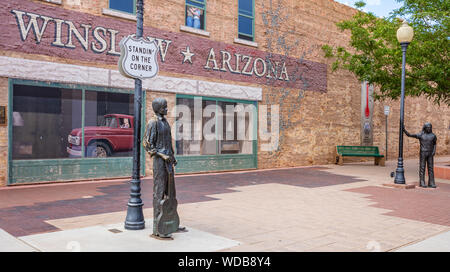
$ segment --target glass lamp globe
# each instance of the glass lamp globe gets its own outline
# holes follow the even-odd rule
[[[403,20],[403,22],[401,26],[397,31],[397,39],[399,42],[400,43],[409,43],[412,41],[414,34],[413,28],[410,26],[408,24],[406,20]]]

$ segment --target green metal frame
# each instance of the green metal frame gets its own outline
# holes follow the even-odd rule
[[[70,84],[36,81],[31,80],[13,79],[9,78],[8,97],[8,166],[7,183],[8,185],[27,182],[34,182],[56,180],[71,180],[91,178],[116,177],[118,172],[123,173],[129,170],[131,178],[132,162],[132,157],[91,158],[84,157],[80,158],[45,159],[31,160],[12,160],[12,144],[13,130],[12,126],[13,102],[13,89],[14,85],[23,85],[71,89],[79,90],[82,94],[82,154],[84,154],[85,147],[84,142],[85,108],[85,90],[103,92],[133,94],[133,90],[94,86],[90,85]],[[51,179],[51,174],[48,179],[43,175],[31,169],[27,170],[27,166],[33,166],[37,169],[41,169],[43,173],[56,171],[58,167],[67,173],[60,174],[59,179]],[[146,92],[143,90],[142,103],[142,109],[143,113],[141,134],[143,135],[146,119],[145,113],[146,103]],[[141,175],[145,175],[145,153],[143,147],[141,147]],[[27,173],[28,170],[29,177],[14,179],[14,173]],[[112,167],[118,171],[108,171],[109,167]],[[42,167],[48,166],[47,171]]]
[[[187,3],[187,0],[185,0],[185,6],[192,6],[203,10],[204,22],[204,29],[201,29],[206,31],[206,27],[207,19],[206,15],[207,5],[207,1],[202,2],[194,0],[189,0],[192,2],[204,5],[204,8],[197,7]],[[185,10],[185,23],[186,21],[186,12]]]
[[[125,11],[112,8],[111,9],[110,1],[108,1],[108,5],[109,9],[114,10],[121,12],[132,14],[134,14],[135,16],[136,12],[136,0],[133,0],[133,13],[130,13]]]
[[[216,155],[176,155],[176,157],[178,164],[176,168],[177,173],[184,173],[217,171],[247,169],[257,169],[257,137],[253,142],[253,146],[252,154],[218,154],[219,145],[219,141],[216,140]],[[203,100],[216,101],[216,108],[218,105],[217,101],[249,104],[253,104],[255,107],[255,112],[253,116],[254,132],[257,133],[257,123],[258,104],[256,101],[222,98],[187,95],[183,94],[177,94],[175,98],[185,98],[189,99],[200,98]],[[217,128],[217,117],[216,119],[216,126]],[[175,147],[175,154],[176,154],[176,145]],[[219,131],[216,128],[216,133]]]
[[[247,37],[251,37],[252,41],[256,40],[255,39],[255,0],[252,0],[252,16],[249,16],[245,14],[239,13],[239,3],[238,6],[238,35],[242,35]],[[239,32],[239,16],[243,16],[248,18],[251,19],[252,19],[252,36],[249,36],[249,35],[245,33]],[[237,0],[239,1],[241,0]]]

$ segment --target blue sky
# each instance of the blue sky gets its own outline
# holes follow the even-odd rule
[[[371,12],[375,14],[376,16],[381,17],[387,17],[391,11],[400,7],[401,7],[401,4],[394,0],[365,0],[366,4],[366,5],[363,10],[367,12]],[[358,1],[356,0],[335,0],[335,1],[354,7],[354,3]]]

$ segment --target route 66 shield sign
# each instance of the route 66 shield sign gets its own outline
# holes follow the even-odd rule
[[[121,53],[118,64],[120,73],[126,77],[144,79],[154,77],[158,72],[158,67],[157,56],[158,48],[155,42],[150,42],[149,40],[142,38],[136,38],[134,34],[129,36],[124,37],[119,44]]]

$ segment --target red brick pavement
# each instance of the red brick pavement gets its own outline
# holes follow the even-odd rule
[[[123,181],[73,183],[9,188],[0,190],[0,228],[16,236],[21,236],[57,230],[57,228],[44,222],[48,220],[122,211],[126,210],[126,205],[129,198],[130,187],[128,181]],[[176,177],[178,204],[215,200],[207,195],[235,192],[231,187],[271,183],[277,183],[310,188],[356,182],[361,180],[351,177],[332,174],[321,170],[326,168],[307,167],[309,168],[297,168],[261,171],[235,172],[216,174],[193,175]],[[151,179],[144,179],[142,183],[142,199],[144,203],[144,208],[152,208],[152,190],[153,184]],[[92,196],[84,199],[83,196]]]
[[[368,194],[368,198],[377,203],[371,206],[391,210],[393,210],[385,215],[389,215],[409,219],[430,223],[450,226],[450,184],[440,183],[436,189],[415,187],[415,189],[399,189],[384,187],[369,186],[351,189],[346,191]]]

